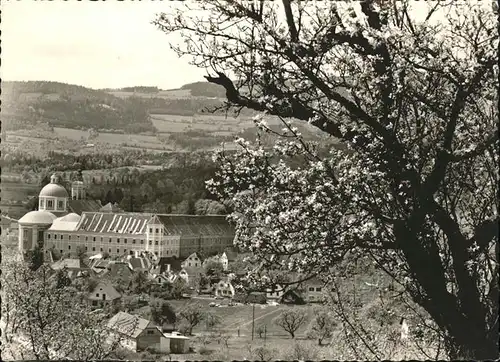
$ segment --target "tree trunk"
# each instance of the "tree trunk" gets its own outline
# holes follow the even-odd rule
[[[441,330],[447,337],[447,351],[451,359],[472,359],[476,360],[497,359],[499,355],[498,348],[498,328],[490,330],[475,282],[466,270],[465,263],[466,257],[462,238],[456,232],[456,225],[445,224],[449,220],[440,220],[444,223],[440,225],[448,236],[447,242],[451,250],[456,284],[459,290],[457,296],[447,291],[444,271],[435,240],[422,239],[418,237],[419,225],[413,224],[409,221],[403,228],[395,228],[395,235],[412,272],[419,290],[413,290],[411,294],[415,302],[420,305],[430,314]]]

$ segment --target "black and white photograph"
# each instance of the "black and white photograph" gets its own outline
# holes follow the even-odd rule
[[[0,120],[1,302],[0,361],[64,360],[89,361],[260,361],[499,360],[499,291],[500,81],[499,62],[500,0],[85,0],[6,0],[1,2]]]

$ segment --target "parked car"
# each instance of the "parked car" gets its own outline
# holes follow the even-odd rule
[[[216,297],[214,298],[219,300],[224,299],[222,296],[214,296]]]
[[[215,307],[218,305],[214,302],[210,302],[209,305],[209,307]]]

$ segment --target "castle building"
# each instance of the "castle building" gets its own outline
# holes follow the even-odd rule
[[[19,220],[19,251],[23,252],[34,249],[40,243],[47,253],[50,249],[58,250],[62,254],[67,253],[74,254],[79,248],[89,253],[107,252],[112,256],[134,255],[138,252],[147,251],[159,257],[186,257],[195,252],[222,252],[228,247],[233,245],[235,234],[234,228],[229,224],[224,215],[184,215],[141,213],[129,213],[101,207],[97,211],[93,210],[83,211],[79,214],[71,211],[70,203],[85,197],[85,188],[83,182],[73,182],[71,194],[73,200],[69,200],[69,195],[65,188],[58,184],[57,176],[53,176],[50,183],[43,188],[40,193],[39,210],[29,212]]]

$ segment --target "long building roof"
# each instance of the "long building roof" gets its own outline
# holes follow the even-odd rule
[[[152,214],[126,213],[121,213],[113,214],[115,213],[92,212],[83,212],[81,220],[77,227],[77,231],[84,231],[98,233],[136,234],[138,235],[142,235],[146,233],[146,225],[151,218]]]
[[[156,215],[160,222],[164,225],[165,231],[168,235],[211,235],[234,234],[234,229],[227,220],[225,215],[184,215],[162,214],[158,214]]]
[[[83,212],[81,219],[76,228],[76,231],[83,231],[97,233],[107,233],[122,234],[143,235],[146,233],[148,224],[156,224],[158,222],[164,226],[164,230],[167,235],[201,235],[212,236],[234,234],[234,229],[227,220],[225,215],[186,215],[164,214],[138,213],[118,213],[96,212]]]

